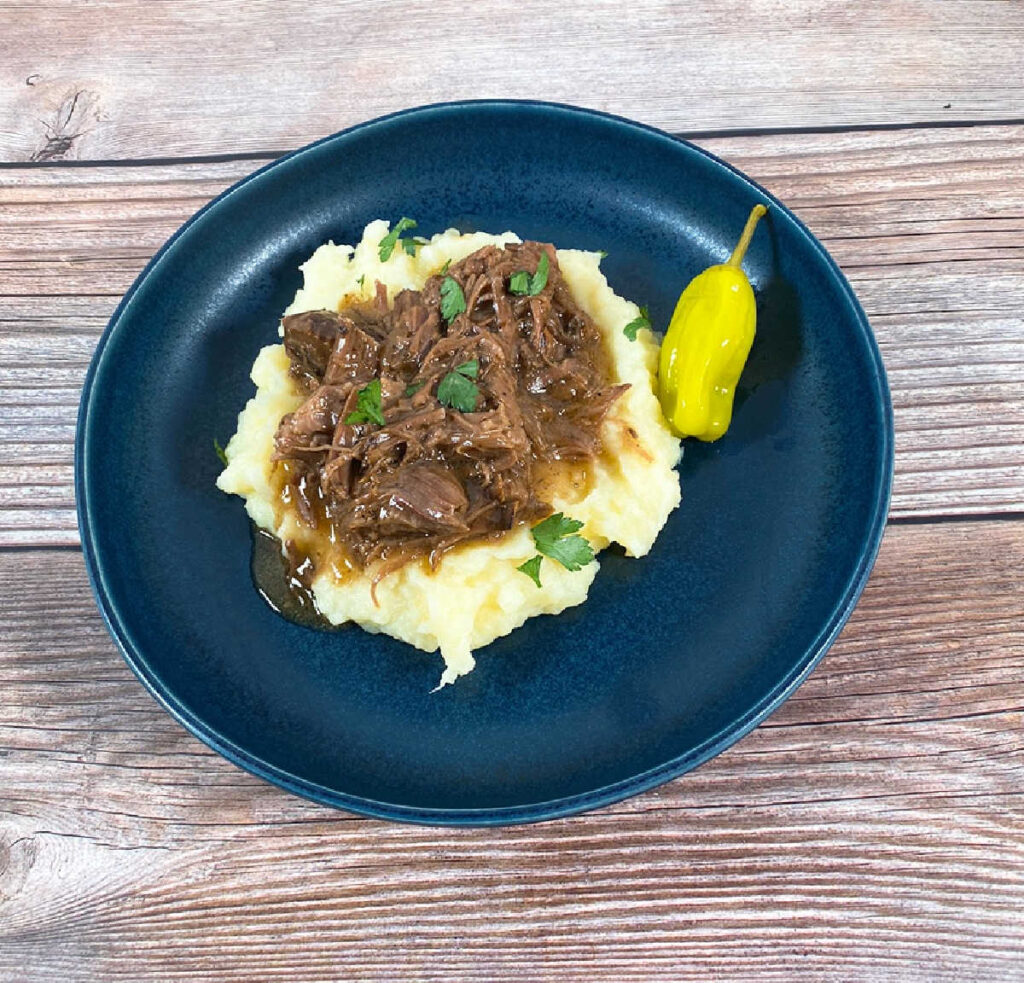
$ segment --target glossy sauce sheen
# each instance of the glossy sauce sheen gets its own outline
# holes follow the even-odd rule
[[[251,567],[253,580],[260,594],[273,610],[287,619],[305,627],[326,630],[336,630],[334,626],[319,613],[311,590],[305,578],[301,559],[297,567],[294,557],[288,557],[277,537],[253,524],[251,529],[253,542]]]
[[[309,584],[327,569],[341,582],[371,566],[373,584],[406,562],[428,562],[434,567],[445,553],[501,536],[519,524],[534,523],[552,512],[549,501],[578,502],[592,486],[594,461],[604,452],[599,430],[607,409],[626,387],[613,385],[609,356],[598,329],[570,296],[551,246],[529,243],[500,250],[489,246],[450,268],[447,278],[460,282],[469,308],[450,320],[438,314],[440,276],[430,277],[422,291],[403,291],[390,308],[380,283],[376,308],[359,305],[293,315],[284,319],[285,346],[297,387],[309,394],[301,407],[282,420],[275,438],[277,521],[292,517],[289,543],[276,545],[279,562],[259,561],[260,591],[281,614],[322,627]],[[462,364],[474,364],[476,410],[454,409],[441,402],[440,382]],[[358,394],[374,378],[381,387],[383,423],[346,424]],[[541,256],[550,257],[550,275],[539,294],[513,296],[508,285],[513,270],[537,268]],[[254,576],[256,553],[270,552],[270,543],[254,539]]]
[[[326,505],[319,495],[321,521],[316,528],[309,528],[300,548],[293,542],[290,550],[273,534],[252,524],[252,577],[257,590],[272,609],[283,617],[304,627],[326,630],[341,630],[319,612],[309,581],[310,575],[325,562],[330,563],[336,581],[342,582],[357,571],[354,563],[344,555],[344,550],[330,526]],[[557,497],[571,502],[580,500],[588,493],[593,481],[593,468],[587,462],[548,462],[537,469],[536,484],[538,494],[545,498]],[[282,512],[292,510],[295,496],[301,490],[295,486],[301,477],[295,478],[280,461],[274,471],[278,487],[277,500],[278,522]]]

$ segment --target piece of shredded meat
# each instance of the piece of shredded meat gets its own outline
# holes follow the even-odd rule
[[[427,556],[435,566],[444,552],[465,541],[497,534],[551,513],[550,505],[538,497],[536,477],[547,462],[589,462],[601,451],[600,426],[613,401],[628,387],[611,383],[600,332],[571,296],[551,245],[530,242],[480,249],[445,272],[461,286],[467,308],[447,323],[441,312],[441,274],[429,277],[422,290],[402,290],[390,308],[380,283],[373,303],[336,312],[310,311],[283,319],[284,342],[293,375],[310,394],[298,409],[282,419],[275,437],[275,459],[289,462],[289,480],[300,515],[311,526],[329,522],[334,539],[358,565],[376,564],[377,579],[412,559]],[[441,403],[437,388],[449,373],[476,360],[476,408],[466,413]],[[360,390],[379,378],[384,423],[344,421],[357,410]],[[510,278],[517,272],[535,273],[543,252],[550,262],[547,283],[536,296],[520,296],[510,291]]]

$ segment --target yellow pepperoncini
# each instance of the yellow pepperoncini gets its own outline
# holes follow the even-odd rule
[[[749,353],[755,335],[756,309],[753,291],[740,265],[759,220],[768,210],[759,203],[752,210],[736,247],[727,263],[710,267],[692,280],[679,298],[660,350],[659,391],[663,413],[680,436],[691,435],[705,441],[716,441],[727,429],[731,420],[735,388]]]

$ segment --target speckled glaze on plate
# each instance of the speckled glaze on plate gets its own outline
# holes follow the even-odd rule
[[[850,614],[870,571],[884,528],[892,475],[892,410],[880,355],[863,312],[833,260],[792,213],[747,178],[703,150],[636,123],[572,107],[524,102],[469,102],[418,108],[357,126],[298,151],[245,178],[194,216],[162,248],[125,296],[98,345],[83,391],[76,445],[76,486],[82,544],[99,606],[128,663],[159,701],[194,734],[232,761],[294,793],[368,815],[421,823],[487,825],[543,820],[605,805],[678,776],[730,746],[785,699],[820,659]],[[637,561],[607,550],[588,602],[557,617],[541,617],[479,652],[475,672],[434,695],[441,659],[352,627],[328,634],[299,627],[275,615],[257,594],[250,577],[250,529],[240,501],[217,492],[214,438],[227,439],[252,388],[247,374],[258,348],[275,340],[278,318],[301,281],[297,266],[323,241],[354,242],[369,219],[412,215],[425,235],[450,227],[514,232],[561,246],[608,250],[603,268],[616,292],[650,306],[655,325],[665,325],[681,287],[702,268],[727,256],[751,206],[760,199],[772,205],[745,262],[759,299],[758,332],[727,437],[710,446],[687,442],[681,468],[683,500],[648,557]]]

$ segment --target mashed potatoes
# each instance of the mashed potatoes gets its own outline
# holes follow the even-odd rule
[[[384,632],[426,651],[439,650],[445,664],[441,686],[474,668],[473,651],[520,626],[532,615],[555,614],[584,601],[600,564],[595,562],[575,573],[548,559],[543,562],[541,589],[515,568],[537,552],[528,528],[522,525],[495,541],[472,542],[447,554],[434,572],[424,560],[408,564],[380,581],[372,597],[370,577],[363,573],[340,578],[329,568],[319,570],[311,586],[321,613],[336,625],[352,620],[370,632]],[[610,352],[614,382],[632,385],[612,406],[601,429],[605,450],[584,487],[563,481],[549,496],[553,508],[585,523],[582,532],[597,551],[616,541],[633,557],[648,553],[668,515],[681,501],[678,474],[679,441],[667,430],[653,389],[658,349],[653,333],[642,329],[633,343],[622,334],[623,326],[638,316],[638,306],[614,294],[599,269],[599,254],[559,249],[558,263],[577,304],[598,324]],[[389,229],[386,222],[368,224],[358,246],[325,244],[303,265],[304,283],[286,313],[325,309],[334,310],[355,300],[372,298],[377,280],[386,286],[390,300],[404,288],[418,289],[449,260],[456,262],[485,245],[518,242],[516,235],[460,234],[453,230],[434,237],[411,257],[399,247],[385,263],[379,260],[378,245]],[[238,429],[225,450],[229,464],[216,481],[221,490],[242,496],[252,520],[281,539],[302,542],[309,534],[293,511],[278,510],[272,463],[273,438],[281,418],[301,405],[304,397],[289,375],[289,360],[281,344],[261,350],[250,373],[258,391],[239,416]]]

